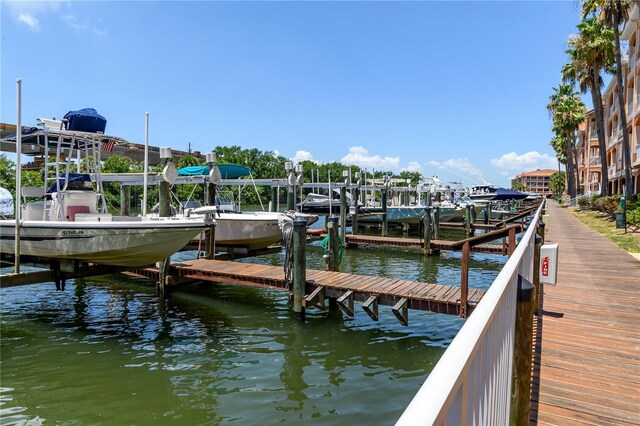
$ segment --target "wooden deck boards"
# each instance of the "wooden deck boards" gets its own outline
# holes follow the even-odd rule
[[[640,424],[640,262],[580,222],[554,203],[549,203],[550,226],[546,234],[546,243],[560,243],[557,287],[545,286],[541,301],[541,314],[536,323],[532,392],[531,424],[550,425],[581,424],[606,425],[623,424]]]
[[[403,298],[408,298],[410,307],[414,309],[428,310],[442,313],[459,314],[460,308],[460,288],[456,286],[448,286],[398,279],[316,270],[307,270],[307,295],[317,286],[322,286],[327,291],[332,291],[330,297],[336,297],[349,290],[353,291],[357,300],[366,300],[371,294],[380,296],[380,304],[392,304]],[[288,288],[284,279],[284,269],[280,266],[275,266],[215,260],[200,259],[172,264],[172,275],[177,277],[251,285],[261,285],[283,289]],[[484,294],[484,290],[470,289],[468,311],[472,311]],[[145,270],[145,275],[153,274],[153,270]]]

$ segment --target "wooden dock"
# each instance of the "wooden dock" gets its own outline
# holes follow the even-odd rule
[[[358,235],[346,234],[346,242],[348,246],[367,245],[371,245],[395,247],[403,247],[421,249],[424,245],[423,239],[414,238],[394,237],[387,237],[363,235]],[[471,247],[471,251],[475,252],[506,255],[508,251],[508,243],[497,244],[493,243],[485,243],[476,245]],[[459,251],[463,248],[461,241],[431,240],[430,244],[431,250],[442,250]]]
[[[559,254],[558,286],[545,286],[541,301],[540,315],[537,320],[535,341],[530,424],[592,424],[597,425],[640,424],[640,262],[583,224],[555,203],[550,202],[548,206],[550,226],[546,234],[546,243],[560,243]]]
[[[395,306],[400,302],[405,302],[406,308],[458,315],[461,311],[461,289],[457,286],[450,286],[405,280],[318,270],[307,270],[305,295],[309,296],[318,288],[323,288],[325,298],[338,299],[348,293],[354,300],[365,302],[373,296],[377,297],[376,304]],[[284,290],[288,290],[288,285],[285,280],[283,267],[266,265],[214,260],[200,259],[171,264],[170,275],[177,280],[198,280],[230,283],[244,285],[266,287]],[[467,313],[471,312],[486,291],[477,289],[469,289],[468,294]],[[150,268],[134,272],[154,280],[158,279],[158,271]],[[316,304],[309,302],[308,306]]]

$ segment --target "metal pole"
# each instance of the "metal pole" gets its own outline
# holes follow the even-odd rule
[[[147,202],[147,185],[148,163],[148,141],[149,119],[149,114],[147,111],[145,114],[145,146],[144,153],[143,176],[143,195],[142,212],[142,216],[146,216]]]
[[[15,255],[14,266],[14,273],[19,274],[20,272],[20,232],[21,210],[21,135],[22,131],[21,120],[21,88],[22,80],[17,78],[17,126],[16,149],[16,186],[15,219],[15,244],[14,251]]]

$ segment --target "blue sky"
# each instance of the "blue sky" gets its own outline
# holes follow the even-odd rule
[[[507,187],[512,176],[528,169],[558,167],[548,143],[552,135],[546,105],[553,86],[558,86],[568,36],[579,20],[575,1],[541,2],[504,1],[500,2],[206,2],[138,1],[88,2],[1,2],[0,122],[16,123],[15,80],[23,79],[23,125],[33,125],[37,117],[61,117],[68,111],[91,106],[108,119],[106,133],[144,143],[144,112],[150,112],[150,144],[206,151],[220,144],[274,151],[290,159],[308,159],[321,162],[338,161],[378,170],[408,170],[437,175],[444,181],[461,180],[467,184],[484,180]]]

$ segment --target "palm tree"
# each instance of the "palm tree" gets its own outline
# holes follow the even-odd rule
[[[579,96],[579,93],[575,92],[572,86],[563,84],[557,88],[553,88],[554,92],[550,97],[547,107],[553,120],[553,130],[564,137],[567,163],[567,179],[570,199],[575,199],[577,192],[575,175],[577,168],[573,158],[573,154],[575,142],[574,133],[578,129],[580,124],[585,120],[586,108]]]
[[[568,43],[569,47],[566,51],[570,60],[562,69],[562,75],[563,81],[578,85],[581,93],[591,92],[595,115],[601,163],[601,177],[600,194],[604,196],[608,195],[608,170],[606,158],[606,148],[604,122],[604,114],[601,90],[603,83],[601,75],[602,70],[608,71],[612,70],[614,59],[613,32],[592,17],[578,24],[579,33],[571,38]]]
[[[623,154],[625,161],[624,174],[625,172],[625,194],[630,198],[633,194],[633,185],[631,175],[632,163],[631,165],[630,147],[626,113],[624,106],[624,91],[626,90],[623,84],[622,65],[622,57],[620,45],[620,28],[628,20],[630,11],[632,4],[632,0],[587,0],[583,2],[582,9],[583,19],[592,14],[597,15],[598,19],[612,31],[614,36],[615,56],[615,62],[616,66],[615,71],[618,88],[618,98],[623,139]]]

